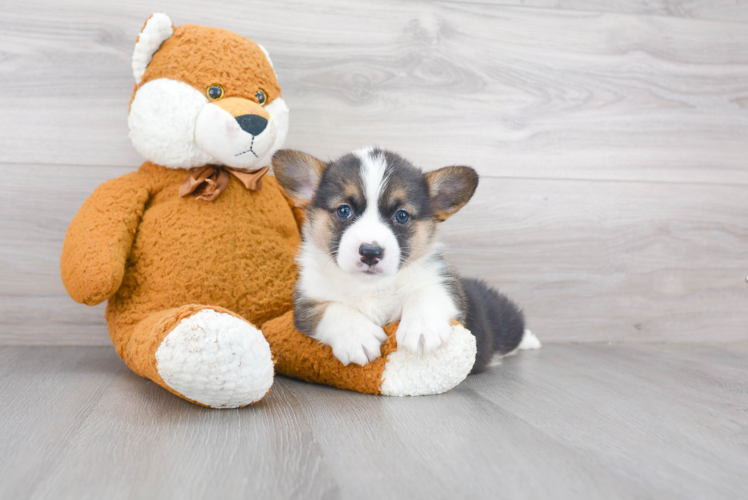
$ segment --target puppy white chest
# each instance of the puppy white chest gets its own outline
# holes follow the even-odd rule
[[[345,298],[344,303],[358,310],[379,326],[383,326],[389,323],[399,320],[402,315],[403,305],[406,299],[396,287],[392,286],[383,289],[363,291],[357,294],[352,294]]]

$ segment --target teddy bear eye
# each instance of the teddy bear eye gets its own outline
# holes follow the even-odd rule
[[[224,95],[224,89],[219,85],[213,85],[208,87],[206,91],[207,96],[212,100],[221,99]]]
[[[264,106],[267,100],[267,96],[265,92],[261,89],[258,89],[256,93],[256,97],[258,101],[258,103],[262,106]]]

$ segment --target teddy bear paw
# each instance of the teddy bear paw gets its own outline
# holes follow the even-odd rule
[[[273,381],[274,371],[270,348],[261,331],[249,323],[229,314],[204,309],[191,316],[182,320],[163,340],[156,353],[157,368],[160,376],[169,387],[189,399],[213,408],[234,408],[249,405],[261,399],[269,391]]]
[[[474,364],[477,350],[475,337],[459,323],[451,327],[451,333],[446,342],[432,353],[423,355],[414,354],[405,349],[399,349],[389,354],[382,377],[383,382],[380,387],[381,394],[391,396],[410,396],[440,394],[452,389],[465,379],[472,369]]]

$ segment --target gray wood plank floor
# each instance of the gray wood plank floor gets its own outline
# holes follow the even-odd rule
[[[748,461],[748,343],[712,344],[554,344],[510,358],[488,373],[471,377],[448,394],[432,397],[392,399],[357,394],[278,377],[271,393],[256,406],[239,410],[209,410],[187,403],[131,373],[108,347],[0,347],[0,499],[44,498],[228,498],[496,498],[559,499],[640,498],[729,499],[746,498]]]

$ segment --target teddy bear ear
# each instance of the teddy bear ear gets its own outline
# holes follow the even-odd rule
[[[258,46],[264,54],[270,65],[274,70],[274,66],[269,54],[269,53],[265,48],[265,47],[260,44],[257,44]]]
[[[174,29],[170,19],[165,13],[154,13],[146,22],[136,42],[132,60],[133,75],[137,84],[140,84],[147,67],[151,60],[154,53],[158,50],[162,43],[172,36]]]

